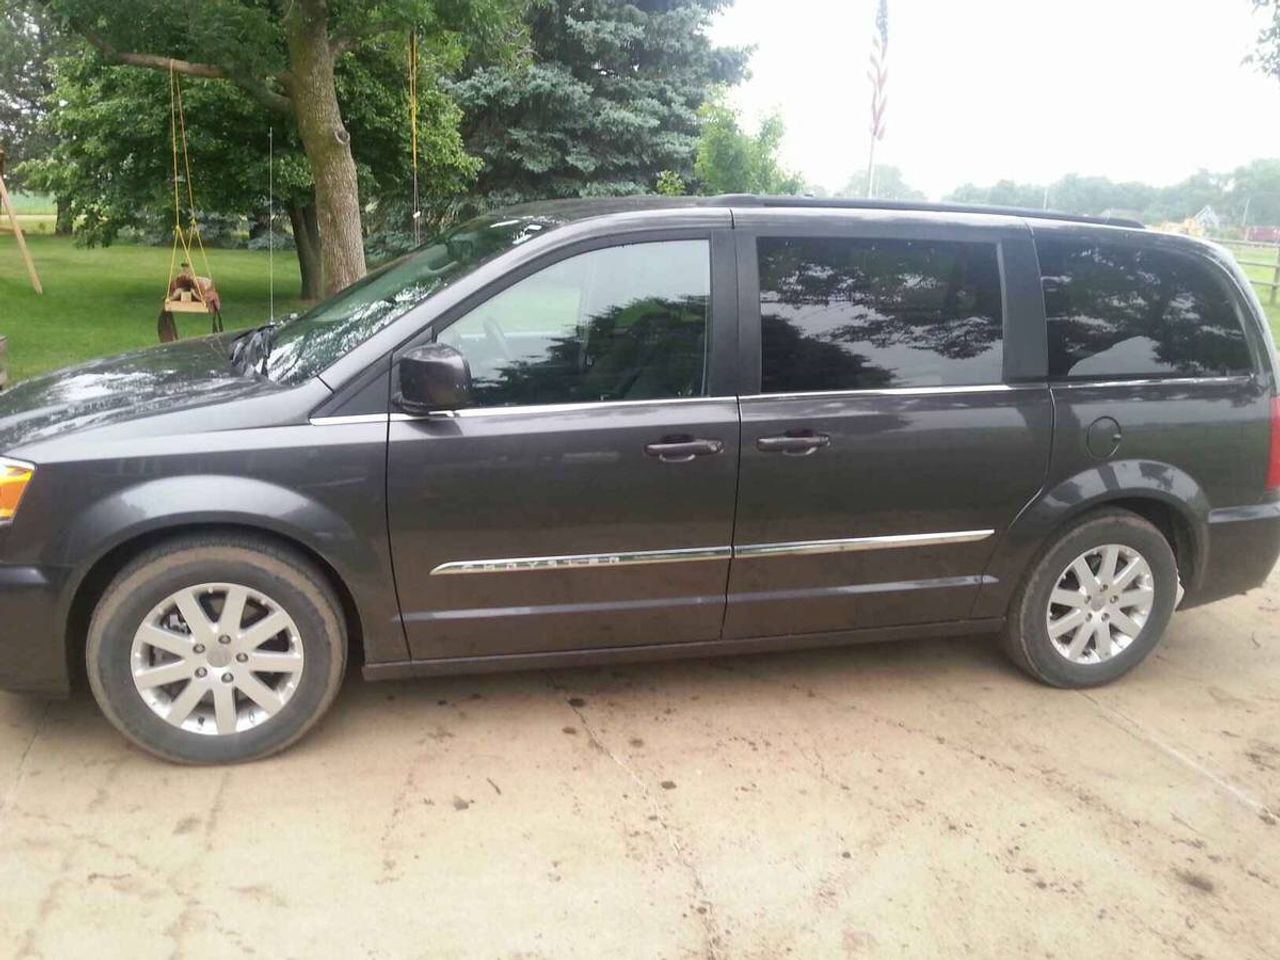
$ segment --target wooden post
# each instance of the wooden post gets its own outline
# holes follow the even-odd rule
[[[1277,301],[1277,292],[1280,287],[1280,243],[1277,243],[1275,250],[1276,254],[1275,258],[1276,264],[1273,273],[1272,283],[1270,293],[1269,301],[1273,306]]]
[[[25,239],[5,186],[2,171],[0,171],[0,202],[8,216],[33,286],[37,294],[43,294],[42,286],[32,258],[26,244]]]
[[[7,386],[8,380],[6,356],[7,350],[7,339],[4,335],[0,335],[0,390],[2,390]]]

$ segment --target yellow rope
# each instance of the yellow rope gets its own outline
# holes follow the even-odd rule
[[[172,165],[172,177],[173,181],[175,218],[174,239],[166,284],[165,299],[169,297],[169,290],[175,275],[174,268],[179,244],[182,240],[180,213],[180,197],[178,181],[178,157],[175,95],[174,91],[175,77],[172,64],[170,64],[169,76],[170,86],[170,94]]]
[[[197,222],[193,188],[193,177],[185,127],[185,116],[180,82],[171,62],[169,66],[172,167],[175,221],[174,236],[165,295],[167,300],[172,282],[176,275],[175,266],[179,245],[184,252],[184,262],[194,267],[191,242],[194,240],[202,259],[205,275],[212,281],[212,274]],[[185,232],[182,226],[179,151],[179,134],[181,138],[181,172],[185,173],[187,190],[189,226]],[[204,303],[204,296],[199,283],[195,283],[192,294],[200,302]]]
[[[413,194],[413,207],[412,214],[415,243],[420,242],[420,226],[417,129],[418,121],[418,48],[416,32],[411,32],[409,39],[409,116],[411,135],[412,176]]]

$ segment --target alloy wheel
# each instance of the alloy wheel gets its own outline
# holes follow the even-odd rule
[[[1154,577],[1148,561],[1133,547],[1117,544],[1106,544],[1092,548],[1079,556],[1062,572],[1050,596],[1046,617],[1048,635],[1055,650],[1068,661],[1079,664],[1094,664],[1106,661],[1122,652],[1139,636],[1152,612],[1154,604]]]
[[[284,707],[296,690],[304,668],[303,641],[295,621],[281,605],[263,593],[239,584],[209,583],[186,588],[169,595],[152,609],[135,633],[131,653],[132,678],[137,691],[149,708],[166,722],[189,732],[215,736],[239,733],[264,724]]]

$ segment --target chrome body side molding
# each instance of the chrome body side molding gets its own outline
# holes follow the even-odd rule
[[[735,546],[733,556],[744,559],[783,556],[826,554],[968,543],[986,539],[996,533],[992,529],[967,531],[879,536],[824,540],[769,543]]]
[[[737,558],[745,559],[838,553],[958,544],[980,541],[994,535],[995,530],[982,530],[758,544],[733,547],[727,546],[605,554],[590,554],[455,561],[439,565],[431,571],[431,576],[466,574],[520,572],[704,561]]]
[[[431,572],[431,576],[485,573],[497,573],[625,566],[644,564],[674,563],[729,559],[732,555],[732,547],[715,547],[675,549],[608,554],[588,554],[461,561],[448,562],[435,567]]]

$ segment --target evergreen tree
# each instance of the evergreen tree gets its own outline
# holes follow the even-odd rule
[[[533,5],[528,16],[532,56],[520,67],[485,67],[450,88],[467,117],[463,132],[468,149],[483,161],[477,192],[488,206],[542,198],[654,193],[661,174],[691,182],[700,133],[699,110],[717,85],[737,83],[744,75],[747,51],[713,47],[705,32],[711,17],[727,0],[547,0]]]

